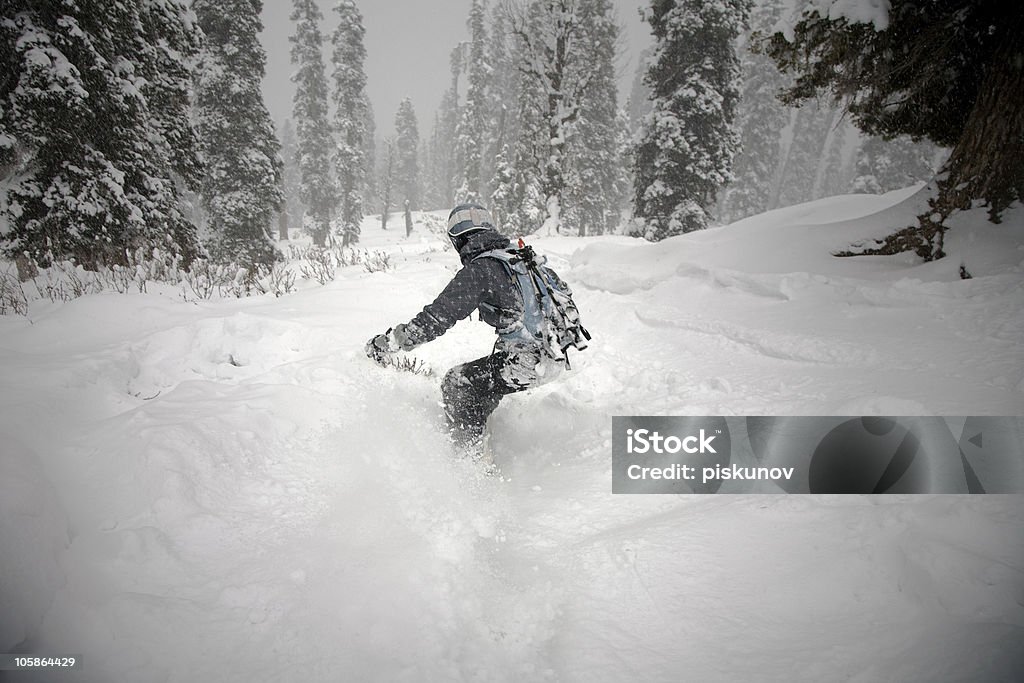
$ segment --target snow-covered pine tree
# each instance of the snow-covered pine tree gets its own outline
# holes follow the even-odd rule
[[[328,97],[324,63],[322,56],[322,37],[319,26],[323,16],[315,0],[293,0],[293,10],[290,18],[295,24],[295,34],[291,36],[291,60],[297,69],[291,79],[297,84],[293,102],[293,117],[296,126],[301,176],[301,195],[307,210],[306,223],[316,245],[324,247],[328,235],[336,193],[331,174],[329,154],[332,147],[331,133],[328,121]]]
[[[193,7],[206,38],[202,53],[196,88],[197,120],[206,167],[202,185],[202,198],[207,220],[203,240],[211,257],[222,262],[237,262],[254,274],[268,269],[281,258],[272,240],[273,219],[282,202],[280,147],[261,91],[266,59],[260,40],[262,0],[194,0]]]
[[[508,101],[516,103],[516,107],[507,111],[507,142],[502,149],[492,185],[491,207],[501,230],[511,236],[529,235],[537,231],[545,220],[547,211],[542,185],[549,138],[549,132],[545,115],[547,100],[541,81],[525,73],[520,66],[528,60],[525,43],[517,37],[514,28],[518,22],[526,22],[520,26],[531,33],[539,33],[542,17],[541,6],[536,3],[528,8],[503,7],[513,40],[509,42],[509,58],[512,63],[518,65],[512,83],[513,89]]]
[[[537,232],[547,218],[547,206],[542,185],[542,161],[537,155],[537,146],[533,144],[538,138],[546,135],[546,129],[530,116],[522,116],[520,120],[520,133],[515,149],[506,146],[503,150],[496,175],[495,189],[492,193],[492,207],[496,209],[495,217],[502,232],[510,236],[524,236]]]
[[[546,132],[546,151],[543,155],[543,174],[540,181],[546,209],[545,227],[548,232],[558,232],[563,220],[561,215],[565,200],[567,165],[566,148],[586,93],[598,66],[585,49],[585,41],[581,41],[581,5],[584,0],[534,0],[524,7],[522,3],[509,5],[509,25],[519,44],[519,69],[545,95],[540,104]]]
[[[580,28],[577,48],[592,59],[589,87],[583,93],[578,116],[566,148],[566,166],[571,172],[566,191],[565,225],[579,235],[602,234],[615,228],[619,221],[621,208],[627,197],[626,171],[623,162],[615,62],[619,30],[610,0],[580,0],[579,9]]]
[[[717,192],[730,180],[730,165],[739,143],[734,121],[739,94],[739,64],[735,49],[736,39],[743,29],[749,9],[749,0],[654,0],[646,14],[656,40],[656,49],[646,78],[653,95],[653,109],[646,119],[635,162],[635,215],[646,222],[645,237],[656,240],[707,227],[708,209],[714,204]]]
[[[364,155],[366,172],[364,185],[363,204],[365,208],[375,205],[378,194],[377,189],[377,176],[376,171],[377,163],[376,130],[375,118],[371,101],[367,97],[366,106],[365,137],[365,148]]]
[[[447,206],[453,202],[456,192],[457,158],[455,141],[459,122],[459,83],[464,64],[464,44],[460,44],[451,50],[450,59],[451,84],[442,97],[436,121],[430,138],[431,154],[431,166],[429,171],[433,176],[432,184],[436,189],[442,207]]]
[[[424,185],[424,208],[442,208],[450,205],[451,199],[446,190],[451,186],[450,180],[446,180],[445,159],[447,155],[443,147],[445,143],[442,138],[441,125],[441,114],[449,95],[447,90],[443,97],[439,110],[436,114],[429,138],[426,142],[428,152],[424,159],[424,169],[429,178]]]
[[[641,51],[637,58],[637,64],[629,95],[627,109],[631,133],[637,133],[642,129],[643,121],[650,112],[652,107],[651,98],[651,90],[645,81],[646,74],[650,67],[650,62],[654,50],[651,46]]]
[[[155,127],[159,132],[171,161],[173,170],[190,190],[199,190],[203,166],[199,159],[200,146],[197,133],[190,116],[193,104],[194,76],[197,56],[203,36],[195,27],[194,8],[190,12],[185,1],[143,0],[140,4],[140,23],[144,41],[142,45],[148,58],[143,60],[138,70],[144,81],[142,88]]]
[[[447,207],[448,202],[440,199],[441,192],[437,184],[437,177],[433,171],[435,164],[433,157],[433,137],[429,139],[421,139],[420,143],[421,181],[421,207],[425,210],[430,210]],[[436,127],[436,115],[435,117],[435,129]]]
[[[379,199],[382,205],[381,218],[381,228],[386,231],[390,211],[395,199],[395,192],[397,161],[396,143],[394,138],[384,138],[383,145],[383,156],[379,173],[380,177],[378,185],[380,194]]]
[[[404,202],[408,200],[412,209],[417,211],[420,207],[420,178],[418,154],[419,146],[419,137],[417,120],[411,100],[406,97],[400,104],[395,116],[395,183],[397,206],[404,206]]]
[[[281,144],[281,157],[283,162],[282,179],[282,189],[284,197],[283,212],[285,216],[285,228],[297,227],[301,226],[304,208],[300,194],[301,174],[298,164],[298,148],[294,128],[290,119],[286,119],[283,125],[280,136]],[[287,234],[282,233],[279,239],[288,239]]]
[[[485,138],[481,141],[486,151],[482,159],[481,176],[488,188],[493,192],[497,169],[498,157],[509,142],[515,140],[517,126],[515,102],[516,102],[519,73],[512,53],[513,45],[507,22],[507,13],[500,2],[492,4],[489,15],[489,38],[486,45],[487,61],[491,68],[488,83],[489,96],[487,100],[488,110]],[[483,199],[487,200],[488,196],[484,195]]]
[[[73,258],[86,267],[126,261],[129,250],[157,248],[180,253],[187,262],[199,253],[194,227],[182,213],[176,182],[194,183],[197,173],[195,137],[184,111],[200,35],[193,16],[183,0],[124,0],[118,3],[85,2],[54,6],[29,0],[7,0],[0,26],[0,103],[0,167],[11,180],[5,206],[11,230],[2,236],[4,250],[11,255],[26,255],[44,263],[56,259]]]
[[[461,108],[456,134],[457,181],[455,203],[478,202],[486,195],[482,173],[484,143],[488,127],[490,90],[488,86],[489,77],[492,69],[487,60],[487,47],[488,38],[485,26],[485,7],[482,0],[472,0],[467,25],[471,38],[468,45],[467,78],[468,82],[466,96]]]
[[[490,199],[490,209],[498,228],[507,234],[516,234],[508,232],[512,225],[514,219],[510,218],[518,205],[518,199],[515,195],[515,175],[512,160],[512,151],[507,143],[499,153],[496,158],[494,175],[491,181],[494,187]]]
[[[334,156],[335,173],[338,185],[340,203],[338,219],[343,235],[343,245],[347,246],[358,242],[363,212],[362,200],[367,172],[366,143],[368,110],[364,64],[366,55],[362,17],[353,0],[340,0],[333,10],[338,14],[339,23],[332,36],[334,125],[336,137]]]
[[[733,180],[721,195],[717,213],[721,222],[731,222],[768,210],[773,200],[772,183],[780,153],[782,132],[790,122],[790,110],[777,99],[776,94],[788,81],[779,71],[772,59],[760,52],[751,49],[751,35],[770,32],[778,22],[782,8],[780,0],[759,0],[751,10],[749,31],[745,32],[738,47],[742,77],[741,93],[737,113],[737,127],[740,132],[740,146],[733,162]]]

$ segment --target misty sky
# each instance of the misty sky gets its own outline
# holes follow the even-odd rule
[[[449,83],[449,53],[457,43],[469,38],[466,20],[471,0],[356,0],[363,17],[366,34],[368,92],[374,111],[378,135],[390,135],[397,106],[406,95],[412,99],[419,123],[421,137],[428,136],[433,125],[434,114]],[[288,37],[294,30],[289,18],[292,4],[290,0],[264,0],[262,41],[267,53],[267,73],[264,85],[266,101],[271,114],[278,123],[291,116],[293,88],[290,78],[293,69],[290,62]],[[649,29],[636,10],[648,0],[613,0],[623,32],[623,54],[620,60],[620,104],[624,104],[636,65],[636,55],[651,42]],[[336,24],[336,16],[332,10],[336,0],[318,0],[326,20],[321,29],[327,42]]]

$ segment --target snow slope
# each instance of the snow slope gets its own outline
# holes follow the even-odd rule
[[[618,237],[532,239],[571,284],[595,341],[563,381],[506,399],[492,419],[495,454],[505,479],[483,477],[472,464],[450,459],[443,431],[437,382],[446,367],[487,353],[493,336],[482,323],[467,321],[415,354],[438,372],[432,378],[381,370],[362,356],[366,338],[414,315],[454,274],[458,260],[421,227],[410,239],[365,222],[364,244],[392,252],[396,269],[376,274],[350,267],[328,286],[305,285],[289,297],[185,303],[171,290],[143,295],[95,295],[63,304],[34,304],[28,319],[0,318],[0,651],[82,654],[83,666],[58,680],[100,682],[411,680],[1012,681],[1024,675],[1024,507],[1020,496],[611,496],[610,416],[626,414],[1022,414],[1024,410],[1024,215],[1018,210],[997,227],[970,216],[949,236],[950,259],[925,266],[897,258],[834,259],[827,253],[909,222],[922,201],[910,190],[889,195],[832,198],[653,245]],[[46,674],[7,674],[11,681],[54,680]],[[961,258],[975,278],[958,279]]]

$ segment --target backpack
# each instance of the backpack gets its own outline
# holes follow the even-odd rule
[[[522,342],[538,343],[549,359],[564,363],[567,370],[571,368],[567,353],[570,348],[585,350],[592,336],[581,323],[579,312],[573,300],[570,288],[552,269],[546,266],[546,257],[537,254],[520,239],[518,248],[493,250],[481,254],[475,258],[494,258],[502,263],[520,295],[523,305],[522,322],[498,329],[499,338],[509,343]]]

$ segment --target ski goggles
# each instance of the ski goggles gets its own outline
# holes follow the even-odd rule
[[[493,229],[494,225],[492,216],[488,210],[478,205],[464,205],[455,208],[450,215],[448,221],[448,236],[454,242],[474,232],[486,229]]]

